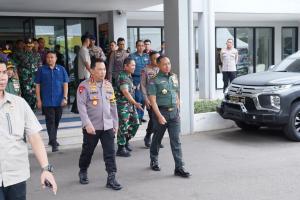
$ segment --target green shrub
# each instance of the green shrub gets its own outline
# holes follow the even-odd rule
[[[216,106],[220,104],[222,100],[199,100],[194,102],[194,113],[198,113],[215,112],[216,110]]]

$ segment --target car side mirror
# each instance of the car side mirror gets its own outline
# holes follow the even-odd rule
[[[268,71],[272,71],[275,66],[276,65],[271,65],[270,67],[269,65]]]

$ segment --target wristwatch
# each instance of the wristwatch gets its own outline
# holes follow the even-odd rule
[[[67,97],[63,97],[63,99],[67,101],[69,99]]]
[[[54,168],[53,165],[49,164],[48,165],[42,168],[42,173],[44,171],[48,171],[52,173],[54,172]]]

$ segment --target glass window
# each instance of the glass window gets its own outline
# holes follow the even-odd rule
[[[283,59],[297,51],[298,47],[298,28],[296,27],[286,27],[282,28],[282,59]]]
[[[219,89],[223,88],[222,69],[222,65],[220,57],[220,52],[222,48],[226,47],[226,43],[227,39],[231,38],[234,39],[234,28],[217,28],[216,31],[216,62],[215,60],[216,68],[216,78],[217,88]]]
[[[72,69],[73,67],[73,63],[75,56],[74,47],[77,46],[81,47],[81,36],[87,32],[96,36],[95,33],[96,33],[94,23],[94,19],[67,19],[66,22],[67,33],[68,53],[68,59],[69,65]]]
[[[150,39],[151,41],[151,49],[158,51],[161,49],[161,28],[140,28],[140,32],[139,35],[141,40]]]
[[[65,55],[65,37],[64,20],[62,19],[35,19],[35,27],[34,25],[35,31],[35,36],[36,38],[40,38],[40,37],[45,39],[45,47],[51,50],[54,50],[54,46],[58,44],[61,46],[61,53]]]
[[[239,76],[254,72],[253,61],[253,57],[254,49],[253,47],[254,43],[254,39],[253,28],[236,28],[236,47],[239,53],[239,57],[237,67],[237,75]]]
[[[129,28],[127,29],[127,33],[128,47],[130,48],[131,52],[134,52],[135,50],[135,43],[138,39],[138,28]]]
[[[256,28],[256,33],[255,31],[256,37],[255,36],[256,40],[256,65],[255,67],[256,71],[254,72],[259,72],[268,70],[269,66],[272,65],[273,61],[273,45],[272,28]]]

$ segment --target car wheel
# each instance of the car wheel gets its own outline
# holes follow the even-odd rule
[[[248,124],[244,122],[239,121],[235,121],[236,125],[240,128],[245,131],[254,131],[259,129],[261,127],[258,125]]]
[[[297,102],[293,104],[291,108],[290,115],[288,123],[284,128],[284,132],[287,138],[291,140],[299,142],[300,140],[300,102]]]

